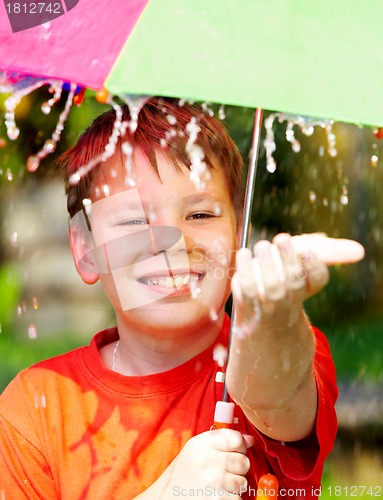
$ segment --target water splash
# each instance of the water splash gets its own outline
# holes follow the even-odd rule
[[[293,152],[300,152],[301,146],[294,133],[294,127],[297,126],[305,136],[310,136],[314,133],[315,127],[319,126],[325,130],[328,145],[327,148],[328,154],[332,157],[337,156],[336,141],[336,137],[333,131],[334,120],[321,119],[304,116],[294,115],[282,113],[271,113],[265,120],[266,138],[265,136],[264,145],[266,153],[266,167],[269,173],[275,173],[277,166],[272,154],[276,151],[275,137],[273,127],[276,118],[280,124],[285,121],[287,122],[286,133],[286,139],[291,145]],[[324,155],[324,149],[318,153]]]
[[[190,179],[195,185],[197,189],[202,190],[206,189],[206,182],[211,178],[211,174],[207,166],[206,162],[203,161],[205,156],[202,148],[196,143],[198,135],[201,130],[196,117],[192,117],[188,124],[186,126],[186,131],[189,136],[185,148],[186,152],[190,161]]]
[[[0,93],[12,94],[4,101],[4,106],[6,111],[5,116],[5,125],[7,130],[7,134],[10,140],[15,140],[18,138],[20,131],[16,125],[15,116],[15,111],[22,98],[44,85],[48,84],[55,89],[62,86],[62,81],[50,80],[45,78],[28,76],[16,72],[0,71]]]
[[[29,157],[27,161],[27,170],[30,172],[35,172],[38,168],[41,162],[45,157],[54,152],[60,139],[63,129],[73,103],[73,99],[77,88],[77,84],[71,83],[70,89],[66,103],[64,109],[60,115],[58,122],[54,131],[51,138],[46,140],[44,145],[42,149],[35,155]]]
[[[86,164],[79,167],[77,171],[69,177],[69,182],[71,185],[75,185],[89,172],[100,162],[105,162],[108,158],[112,157],[115,152],[116,146],[119,138],[123,133],[125,129],[123,127],[123,114],[121,106],[108,97],[107,102],[112,106],[115,111],[116,117],[113,125],[113,129],[103,153],[94,158]]]

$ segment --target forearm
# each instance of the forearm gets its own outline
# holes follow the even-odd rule
[[[230,395],[243,409],[247,417],[259,430],[275,439],[289,441],[300,439],[309,434],[315,421],[316,411],[316,386],[312,367],[315,348],[315,337],[301,307],[292,320],[281,313],[254,323],[252,334],[244,336],[237,335],[233,336],[227,373],[227,384]]]

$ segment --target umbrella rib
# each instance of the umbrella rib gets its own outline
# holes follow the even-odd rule
[[[240,248],[244,248],[248,246],[250,237],[250,231],[251,215],[254,195],[257,170],[259,157],[259,149],[261,136],[263,116],[263,109],[259,108],[256,108],[254,116],[254,121],[249,165],[247,177],[243,215],[240,243]],[[226,366],[228,365],[231,342],[236,321],[236,315],[235,302],[233,297],[231,316],[231,322],[228,341],[228,349],[227,353]],[[228,398],[228,395],[225,378],[224,381],[222,401],[227,402]]]

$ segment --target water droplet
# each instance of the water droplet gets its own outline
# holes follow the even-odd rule
[[[175,125],[177,122],[177,120],[175,116],[168,114],[167,117],[167,121],[168,121],[170,125]]]
[[[11,126],[7,128],[7,134],[10,140],[12,140],[12,141],[17,139],[19,135],[20,131],[16,126]]]
[[[213,352],[213,359],[217,362],[218,366],[222,368],[225,364],[227,357],[227,348],[221,344],[218,344],[214,347]]]
[[[336,148],[334,147],[329,147],[328,150],[329,155],[332,157],[336,157],[338,153]]]
[[[42,112],[46,115],[48,115],[51,111],[52,108],[51,107],[49,103],[48,102],[44,102],[41,107]]]
[[[214,322],[218,320],[218,316],[217,312],[213,309],[210,309],[209,314],[210,319]]]
[[[27,160],[27,170],[30,172],[35,172],[38,168],[40,164],[40,161],[37,155],[32,155],[34,156],[29,156]]]
[[[301,146],[299,142],[297,141],[293,141],[292,144],[292,148],[293,152],[297,153],[301,151]]]
[[[34,310],[38,310],[39,306],[38,302],[37,297],[33,297],[32,300],[33,308]]]
[[[309,200],[311,203],[315,203],[317,198],[316,193],[314,191],[310,191],[309,194]]]
[[[224,120],[226,118],[225,111],[225,105],[221,104],[218,111],[218,117],[220,120]]]
[[[379,158],[378,156],[374,154],[374,155],[371,156],[371,162],[370,160],[371,167],[372,167],[376,168],[378,164]]]
[[[110,190],[109,185],[105,184],[102,187],[102,191],[105,196],[109,196],[110,194]]]
[[[190,290],[192,299],[196,299],[201,292],[201,290],[198,286],[198,284],[196,280],[190,280],[189,283]]]
[[[214,214],[218,216],[221,215],[222,211],[221,206],[219,203],[215,203],[213,208]]]
[[[28,327],[28,337],[33,340],[37,338],[37,333],[35,325],[32,323],[30,323]]]
[[[349,199],[348,200],[348,195],[346,194],[342,194],[340,198],[340,203],[345,206],[346,205],[348,205]]]
[[[274,173],[276,170],[276,163],[275,161],[272,157],[268,159],[266,168],[269,173]]]
[[[17,308],[17,316],[19,316],[19,318],[22,314],[22,309],[21,305],[18,305]]]
[[[13,232],[11,235],[11,244],[12,246],[16,246],[18,242],[18,234],[17,232]]]
[[[45,152],[52,153],[55,149],[56,145],[56,141],[55,141],[52,139],[47,139],[45,143],[43,148]]]

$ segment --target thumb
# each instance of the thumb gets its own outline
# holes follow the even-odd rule
[[[244,434],[242,435],[245,442],[247,448],[249,448],[254,445],[255,439],[253,436],[246,434]]]

